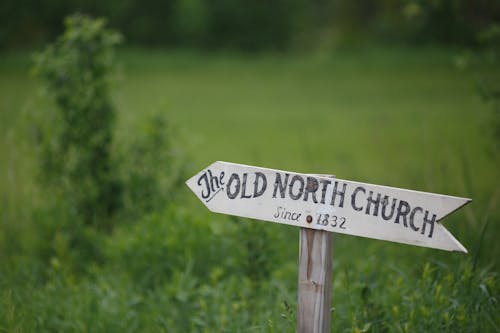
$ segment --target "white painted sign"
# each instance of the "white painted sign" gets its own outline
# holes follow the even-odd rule
[[[322,176],[290,172],[224,162],[216,162],[185,182],[196,195],[211,211],[272,222],[402,243],[451,251],[468,252],[439,221],[472,200],[470,199],[363,183]]]

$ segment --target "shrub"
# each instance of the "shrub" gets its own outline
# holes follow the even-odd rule
[[[123,184],[123,208],[119,217],[127,221],[139,219],[145,214],[163,210],[169,202],[173,201],[180,193],[179,188],[184,186],[184,182],[188,177],[188,171],[187,160],[182,149],[177,146],[175,128],[162,114],[155,114],[142,124],[139,129],[134,131],[135,135],[134,140],[128,145],[123,147],[120,160],[119,174]]]
[[[81,217],[85,225],[97,225],[104,229],[111,229],[109,219],[119,206],[120,184],[114,172],[111,154],[112,133],[115,115],[108,91],[109,75],[113,63],[112,59],[113,49],[121,40],[120,34],[105,28],[105,20],[95,19],[80,15],[75,15],[67,18],[65,22],[66,31],[58,40],[36,56],[35,72],[45,83],[47,90],[54,99],[57,111],[52,125],[52,132],[46,131],[42,146],[42,157],[41,176],[45,184],[49,184],[68,204],[75,216]]]

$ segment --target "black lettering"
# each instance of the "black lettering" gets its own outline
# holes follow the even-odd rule
[[[306,201],[308,200],[308,194],[310,193],[312,194],[312,198],[314,203],[317,203],[316,194],[317,189],[318,191],[318,182],[316,178],[312,177],[307,177],[307,186],[305,187],[304,198],[303,200]]]
[[[263,173],[259,172],[256,172],[256,176],[254,184],[254,192],[253,196],[254,198],[260,196],[265,192],[267,185],[267,181],[266,177]],[[263,180],[262,181],[262,185],[260,189],[258,188],[259,186],[259,179]]]
[[[241,198],[251,198],[251,195],[247,195],[246,193],[246,189],[247,177],[248,176],[247,173],[245,173],[243,174],[242,189],[241,194]]]
[[[345,217],[341,217],[340,220],[340,224],[339,228],[342,229],[346,229],[346,227],[344,225],[346,221],[346,218]]]
[[[285,207],[279,206],[278,205],[276,212],[273,216],[274,218],[278,218],[292,221],[296,221],[300,218],[301,214],[293,211],[288,211]]]
[[[329,214],[319,214],[317,220],[317,225],[321,225],[325,226],[328,225],[329,219]]]
[[[377,194],[377,198],[375,199],[373,199],[373,191],[370,191],[367,200],[367,206],[365,212],[365,214],[369,215],[370,213],[370,209],[373,203],[374,207],[373,214],[373,216],[378,216],[378,212],[381,198],[381,194],[379,193]]]
[[[219,176],[219,181],[221,186],[224,185],[223,179],[225,175],[225,173],[226,172],[222,171]]]
[[[281,179],[281,175],[278,173],[276,173],[276,177],[274,185],[273,198],[276,198],[278,188],[281,196],[281,198],[285,198],[285,193],[288,182],[289,177],[289,173],[285,174],[285,176],[284,185]]]
[[[331,181],[326,179],[320,179],[320,183],[324,186],[322,186],[322,191],[321,204],[324,204],[325,202],[326,193],[327,187],[330,183],[331,185]]]
[[[423,212],[423,209],[420,207],[416,207],[411,211],[410,218],[410,226],[414,231],[418,231],[420,229],[414,225],[414,219],[415,215],[418,211]]]
[[[339,198],[340,201],[338,206],[342,208],[343,206],[344,200],[347,184],[345,183],[343,183],[343,187],[341,191],[339,190],[338,189],[338,183],[339,182],[335,181],[334,189],[333,190],[332,197],[330,205],[334,206],[336,199],[337,195],[339,195],[340,199]]]
[[[280,211],[282,207],[280,206],[278,206],[277,209],[276,214],[273,215],[274,218],[278,218],[280,214]]]
[[[332,221],[331,225],[332,227],[336,227],[337,225],[337,216],[335,215],[332,216]]]
[[[428,237],[431,238],[432,238],[433,233],[434,225],[436,221],[436,214],[433,214],[432,218],[430,220],[428,219],[429,211],[426,210],[425,212],[422,229],[421,234],[425,234],[426,224],[430,224],[430,231]]]
[[[298,175],[294,175],[292,178],[292,179],[289,186],[289,195],[291,199],[296,200],[297,200],[302,196],[304,188],[304,181],[302,177]],[[300,185],[299,183],[298,193],[296,194],[293,193],[293,188],[296,181],[299,181]]]
[[[388,196],[384,196],[383,200],[382,201],[382,206],[381,215],[384,220],[390,220],[393,216],[394,213],[397,200],[398,199],[393,198],[391,208],[390,214],[388,215],[387,216],[386,209],[387,208],[389,201],[388,203],[389,199]]]
[[[219,181],[217,177],[213,176],[211,170],[208,170],[208,174],[209,174],[211,190],[215,192],[219,187]]]
[[[360,207],[356,206],[356,197],[357,193],[361,191],[361,192],[366,193],[366,191],[363,187],[359,186],[354,190],[354,191],[352,195],[351,196],[351,205],[353,209],[357,211],[361,211],[363,208],[364,207]]]
[[[205,193],[203,189],[201,192],[201,195],[203,199],[208,199],[206,198],[210,197],[211,191],[209,183],[207,174],[206,173],[202,173],[204,174],[198,179],[197,183],[199,186],[203,186],[202,183],[203,183],[202,180],[204,180],[206,192]]]
[[[227,186],[227,194],[228,198],[233,199],[234,199],[238,196],[240,189],[241,182],[239,177],[238,174],[234,173],[230,176]],[[231,192],[231,185],[233,181],[236,181],[235,190],[234,192]]]
[[[405,201],[401,200],[398,207],[396,217],[394,222],[399,224],[399,220],[401,216],[402,217],[404,226],[407,227],[407,221],[406,217],[410,211],[410,207],[408,203]]]

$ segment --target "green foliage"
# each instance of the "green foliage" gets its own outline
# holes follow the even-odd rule
[[[232,236],[239,245],[237,249],[241,258],[239,264],[245,276],[249,278],[251,282],[258,284],[270,278],[273,269],[272,265],[281,265],[281,259],[276,255],[277,250],[273,245],[276,238],[272,236],[272,229],[267,224],[256,221],[250,221],[237,217],[231,217],[231,221],[235,222],[236,232]]]
[[[187,167],[186,158],[175,142],[175,128],[167,123],[163,116],[157,115],[145,123],[143,130],[136,131],[129,145],[113,145],[115,122],[115,112],[109,92],[110,74],[114,64],[113,49],[120,40],[120,35],[113,31],[106,29],[104,20],[75,15],[66,19],[66,32],[42,53],[36,55],[36,73],[44,80],[49,96],[55,100],[56,111],[49,120],[43,119],[43,133],[40,144],[40,178],[44,192],[50,195],[33,211],[38,237],[28,245],[28,250],[46,262],[56,260],[72,272],[81,273],[86,271],[91,264],[101,264],[103,260],[102,244],[117,222],[138,222],[144,215],[161,209],[179,195],[177,189],[185,179]]]
[[[133,131],[136,135],[130,145],[123,148],[121,153],[119,173],[123,186],[123,208],[120,212],[121,219],[132,221],[150,212],[160,210],[170,202],[174,201],[179,195],[178,189],[189,176],[187,159],[182,149],[178,146],[176,128],[171,124],[161,114],[155,114],[144,122],[140,129]]]
[[[246,253],[238,251],[237,228],[222,229],[206,224],[206,216],[196,218],[187,210],[173,205],[168,208],[145,217],[135,225],[121,224],[106,241],[100,243],[107,266],[92,264],[76,276],[66,262],[53,258],[47,265],[47,278],[41,284],[35,281],[39,275],[32,274],[28,268],[35,265],[36,261],[20,262],[10,267],[9,274],[0,276],[0,329],[45,332],[61,331],[76,332],[90,331],[99,332],[155,332],[159,331],[182,332],[242,331],[251,328],[259,332],[280,332],[293,330],[293,319],[285,320],[279,316],[284,310],[284,299],[289,305],[294,303],[295,293],[283,283],[283,279],[270,276],[254,284],[246,275],[245,262]],[[25,284],[25,288],[11,288],[15,283],[14,276]],[[273,271],[280,269],[279,265],[272,267]]]
[[[113,170],[113,163],[111,157],[111,148],[113,132],[114,112],[108,90],[109,72],[112,66],[112,51],[121,39],[117,33],[106,29],[104,20],[93,20],[84,16],[76,15],[66,18],[66,32],[52,45],[48,46],[46,50],[36,56],[36,72],[44,81],[50,94],[54,97],[57,108],[57,114],[54,120],[53,133],[47,133],[42,150],[42,178],[56,190],[68,202],[71,211],[83,219],[85,224],[98,226],[103,229],[110,229],[109,219],[119,207],[120,187]]]
[[[479,34],[478,38],[483,50],[478,52],[480,57],[481,67],[479,82],[479,89],[481,94],[485,101],[489,102],[492,106],[493,111],[490,119],[493,132],[493,136],[496,141],[496,146],[497,152],[500,152],[500,79],[497,73],[500,68],[500,23],[491,24],[491,25]]]
[[[233,1],[231,0],[214,0],[209,7],[210,12],[210,25],[208,26],[209,34],[207,42],[209,46],[226,47],[250,51],[265,49],[278,50],[286,48],[290,43],[295,32],[293,29],[293,19],[298,15],[300,8],[297,4],[298,1],[271,0],[273,1],[259,0],[252,1],[244,0]]]
[[[15,265],[9,265],[9,273],[0,275],[0,328],[8,330],[47,332],[59,331],[78,332],[155,332],[159,331],[178,332],[239,332],[249,330],[260,332],[289,332],[295,329],[297,274],[296,255],[277,260],[263,248],[260,261],[269,267],[267,275],[255,280],[248,272],[247,253],[239,250],[241,229],[239,225],[220,220],[207,223],[209,214],[195,217],[188,209],[173,205],[164,210],[146,217],[133,226],[125,224],[118,227],[114,234],[101,244],[106,265],[90,265],[85,272],[75,276],[64,262],[54,258],[47,265],[47,280],[37,282],[36,260],[18,260]],[[500,319],[497,314],[499,309],[500,283],[496,274],[487,269],[474,270],[470,260],[456,260],[461,263],[425,262],[409,263],[402,260],[384,263],[385,252],[379,250],[375,255],[371,254],[357,260],[339,253],[334,258],[332,297],[332,332],[490,332],[498,330]],[[290,237],[269,233],[266,240],[282,250],[291,246]],[[364,249],[369,254],[372,249],[370,243]]]
[[[496,153],[500,152],[500,80],[498,74],[500,70],[500,23],[496,22],[488,25],[477,34],[476,38],[478,47],[463,53],[455,59],[455,63],[461,70],[468,69],[474,76],[476,81],[478,93],[486,103],[491,105],[491,113],[486,117],[487,121],[487,130],[494,142]]]
[[[354,267],[343,265],[337,266],[333,287],[334,309],[332,315],[335,331],[347,331],[345,327],[351,327],[353,332],[459,332],[495,331],[499,329],[500,321],[496,314],[499,308],[500,282],[497,275],[488,270],[474,270],[472,260],[466,260],[456,266],[441,262],[433,263],[428,262],[416,265],[416,271],[410,272],[399,269],[401,263],[396,262],[382,265],[377,263],[375,257],[370,257],[370,261],[363,264],[356,263]]]
[[[137,285],[145,289],[155,288],[169,280],[176,271],[187,269],[196,275],[206,276],[212,265],[223,264],[224,253],[222,243],[218,243],[218,247],[210,243],[211,230],[201,221],[195,220],[184,211],[172,207],[168,210],[160,210],[164,213],[154,213],[146,216],[137,223],[129,227],[125,226],[116,231],[113,237],[109,239],[108,254],[112,261],[119,267],[128,267],[127,272]]]
[[[498,229],[497,169],[484,154],[484,136],[476,116],[489,108],[479,101],[473,88],[449,64],[452,51],[412,49],[399,50],[368,49],[363,52],[337,54],[332,58],[294,58],[267,56],[256,59],[231,56],[211,57],[148,50],[124,53],[125,66],[136,65],[116,90],[120,121],[139,123],[138,128],[123,126],[121,135],[131,138],[132,144],[117,143],[116,173],[122,181],[123,204],[114,219],[119,219],[110,235],[78,222],[64,200],[34,212],[31,207],[46,204],[54,192],[24,192],[31,182],[33,168],[23,168],[32,159],[18,147],[31,133],[30,119],[19,115],[34,109],[23,104],[35,90],[26,76],[10,67],[11,61],[0,61],[0,129],[0,168],[0,263],[0,331],[15,332],[291,332],[295,331],[298,233],[296,228],[242,219],[233,220],[207,211],[191,195],[176,199],[188,190],[177,181],[160,178],[184,172],[166,164],[183,156],[176,146],[177,134],[170,121],[183,124],[193,142],[192,152],[196,157],[197,170],[216,158],[306,172],[333,172],[343,178],[472,197],[474,202],[447,219],[445,225],[473,254],[482,221],[490,221],[484,237],[483,252],[477,264],[463,255],[341,235],[334,237],[332,332],[495,332],[499,330]],[[144,110],[155,109],[159,100],[169,104],[169,122],[156,118],[144,123]],[[143,202],[156,190],[168,204]],[[465,164],[460,163],[456,147],[461,147]],[[36,110],[45,117],[46,109],[37,103]],[[158,184],[150,180],[160,176]]]
[[[282,50],[301,47],[305,50],[324,45],[333,46],[345,43],[353,43],[368,39],[380,42],[429,43],[475,45],[475,34],[483,29],[485,25],[500,19],[500,6],[497,1],[436,0],[403,0],[381,1],[339,0],[307,1],[303,0],[212,0],[208,1],[194,0],[115,0],[95,1],[73,0],[31,0],[20,3],[13,0],[4,0],[0,5],[0,48],[50,40],[61,31],[60,20],[74,11],[79,11],[108,18],[111,24],[124,33],[128,40],[136,44],[202,48],[229,48],[247,51],[270,50]]]

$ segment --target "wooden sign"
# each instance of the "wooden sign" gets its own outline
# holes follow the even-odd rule
[[[471,201],[470,199],[363,183],[322,176],[284,171],[224,162],[215,162],[185,182],[195,194],[211,211],[300,227],[358,236],[451,251],[468,252],[440,222],[445,217]]]

